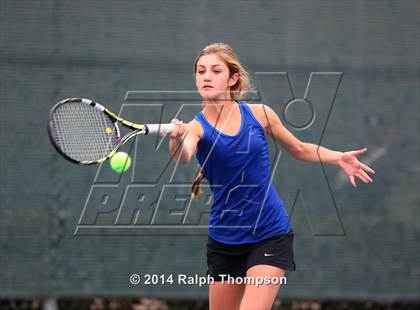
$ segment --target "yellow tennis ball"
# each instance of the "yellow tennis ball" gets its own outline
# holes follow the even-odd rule
[[[110,165],[112,169],[113,170],[118,173],[123,173],[127,171],[130,168],[131,164],[131,159],[129,155],[127,153],[123,152],[118,152],[110,158]]]

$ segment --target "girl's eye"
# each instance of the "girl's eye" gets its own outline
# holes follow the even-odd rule
[[[203,71],[198,71],[198,74],[203,74],[205,72]]]
[[[217,74],[221,72],[219,70],[215,70],[215,71],[213,72]]]

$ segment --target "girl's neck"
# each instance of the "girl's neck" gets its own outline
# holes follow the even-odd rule
[[[204,106],[203,111],[206,115],[215,116],[213,117],[224,119],[230,114],[237,104],[235,100],[232,100],[228,101],[224,101],[210,102],[208,101],[204,102]]]

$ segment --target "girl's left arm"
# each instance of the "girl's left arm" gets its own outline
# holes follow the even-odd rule
[[[367,173],[376,173],[373,169],[358,160],[356,156],[365,153],[367,149],[366,148],[354,151],[342,152],[333,150],[310,143],[305,143],[296,138],[292,133],[285,128],[277,114],[267,105],[261,105],[263,112],[265,115],[263,124],[268,134],[274,138],[277,143],[278,143],[296,159],[316,163],[322,163],[336,165],[340,167],[347,175],[352,185],[356,187],[355,176],[366,183],[373,182],[371,178]],[[260,114],[259,120],[263,119]]]

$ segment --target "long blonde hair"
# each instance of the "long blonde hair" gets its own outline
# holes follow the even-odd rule
[[[230,95],[233,100],[237,100],[244,94],[251,89],[251,85],[250,78],[248,73],[240,62],[237,56],[229,45],[224,43],[212,43],[200,51],[197,56],[194,63],[193,69],[195,74],[197,70],[197,64],[200,58],[205,55],[215,54],[221,58],[226,64],[229,69],[230,75],[231,76],[236,73],[238,73],[239,77],[237,81],[234,85],[230,87]],[[202,192],[199,185],[204,176],[203,170],[200,166],[197,171],[197,175],[192,183],[192,187],[191,189],[193,198],[198,197]]]

